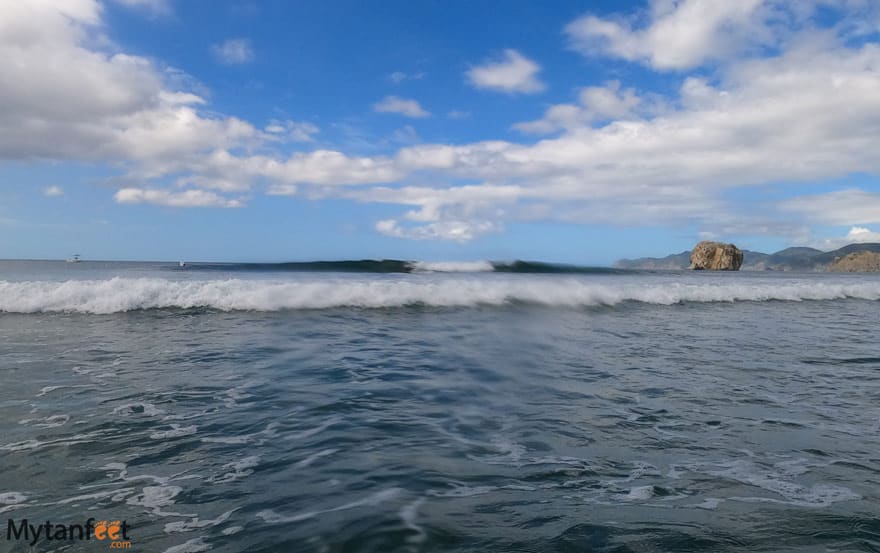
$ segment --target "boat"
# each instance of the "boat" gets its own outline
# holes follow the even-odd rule
[[[81,261],[80,256],[80,254],[75,254],[70,258],[66,259],[66,262],[71,263],[78,263]]]

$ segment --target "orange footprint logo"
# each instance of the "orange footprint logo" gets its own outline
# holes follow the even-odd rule
[[[99,540],[103,540],[107,537],[108,525],[108,521],[104,520],[96,523],[94,528],[95,538]]]

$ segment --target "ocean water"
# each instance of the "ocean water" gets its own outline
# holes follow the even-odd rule
[[[880,279],[877,275],[760,273],[628,273],[534,265],[462,264],[290,266],[24,262],[0,262],[0,520],[77,523],[89,517],[127,521],[133,552],[449,552],[880,551]],[[94,542],[40,541],[35,547],[0,536],[1,551],[97,551],[108,547]]]

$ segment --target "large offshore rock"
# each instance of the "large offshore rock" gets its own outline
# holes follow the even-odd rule
[[[836,258],[830,265],[828,270],[836,272],[876,272],[880,271],[880,253],[869,251],[861,251],[852,253]]]
[[[743,262],[743,252],[733,244],[710,241],[702,241],[695,246],[690,255],[690,269],[697,270],[716,270],[735,271],[739,270]]]

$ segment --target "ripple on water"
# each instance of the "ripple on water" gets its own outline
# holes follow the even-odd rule
[[[372,506],[376,506],[396,498],[404,491],[400,488],[388,488],[377,492],[365,498],[327,509],[302,512],[294,515],[283,515],[271,509],[258,512],[256,516],[267,523],[274,524],[281,524],[299,522],[311,519],[324,514],[344,511],[361,507]]]
[[[223,466],[223,468],[231,470],[221,475],[208,478],[207,481],[214,483],[227,483],[244,478],[254,473],[254,468],[258,466],[261,460],[260,456],[249,456]]]
[[[184,514],[164,511],[162,508],[175,504],[175,498],[184,490],[177,486],[162,485],[160,486],[148,486],[143,488],[141,493],[127,499],[126,503],[133,506],[139,506],[157,516],[176,516],[195,517],[195,514]]]
[[[167,430],[154,432],[150,434],[150,438],[156,440],[161,440],[187,436],[195,434],[199,428],[196,425],[184,426],[177,424],[171,424],[171,429]]]
[[[205,542],[204,538],[200,537],[186,541],[182,544],[170,547],[163,552],[165,553],[199,553],[210,550],[211,546]]]
[[[21,492],[5,492],[0,494],[0,513],[10,511],[22,507],[28,499],[27,495]]]

